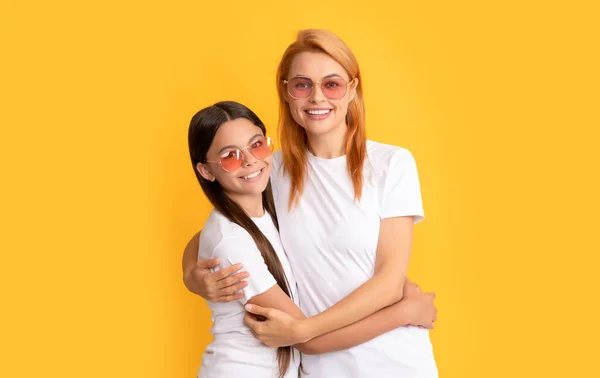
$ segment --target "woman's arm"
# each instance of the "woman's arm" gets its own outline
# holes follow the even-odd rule
[[[433,303],[436,294],[430,293],[422,293],[414,283],[409,281],[405,287],[405,294],[403,300],[353,324],[315,338],[307,342],[294,345],[297,349],[306,354],[317,354],[346,349],[361,344],[393,329],[410,324],[432,329],[436,316],[437,310]],[[251,298],[248,303],[252,313],[260,316],[264,316],[271,320],[277,317],[277,322],[283,324],[306,318],[297,306],[283,291],[277,284],[265,292]],[[252,314],[246,314],[245,322],[252,330],[259,329],[264,322],[256,320]],[[258,339],[270,346],[270,342],[257,335]]]
[[[372,315],[353,324],[315,338],[303,344],[302,352],[306,354],[318,354],[347,349],[363,343],[399,327],[410,325],[430,329],[434,329],[434,323],[437,319],[437,310],[434,305],[435,293],[422,293],[417,285],[407,280],[404,290],[404,295],[402,300],[377,312]]]
[[[205,299],[214,302],[227,302],[240,299],[243,295],[237,292],[247,286],[247,281],[241,281],[249,276],[248,272],[235,273],[244,267],[242,264],[236,264],[213,273],[211,269],[217,267],[220,263],[219,259],[198,260],[198,254],[200,231],[192,237],[186,246],[182,259],[183,281],[188,290],[199,295]]]
[[[412,242],[413,216],[403,216],[383,219],[381,222],[374,276],[332,307],[319,314],[307,319],[290,321],[285,324],[278,323],[278,319],[269,319],[261,324],[259,328],[253,330],[268,346],[277,346],[292,345],[305,342],[319,336],[354,323],[402,299],[404,285]]]

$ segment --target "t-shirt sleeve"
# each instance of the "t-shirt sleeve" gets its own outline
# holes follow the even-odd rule
[[[220,241],[213,251],[213,257],[221,260],[220,268],[225,268],[241,262],[244,266],[241,271],[246,271],[250,274],[247,279],[248,285],[242,290],[244,297],[239,300],[243,305],[254,296],[258,295],[263,293],[275,285],[276,281],[269,271],[259,250],[254,242],[250,237],[247,239],[240,237],[228,237]]]
[[[382,219],[403,216],[413,216],[415,224],[424,219],[424,215],[418,174],[415,159],[409,151],[405,150],[400,150],[395,152],[390,161],[384,181],[384,186],[380,208],[380,218]]]

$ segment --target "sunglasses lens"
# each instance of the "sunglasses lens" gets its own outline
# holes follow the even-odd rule
[[[238,169],[242,164],[242,153],[238,150],[230,150],[226,151],[221,155],[220,162],[223,168],[228,171],[232,171]]]
[[[251,151],[253,155],[257,158],[262,159],[268,157],[272,153],[274,149],[274,145],[270,137],[265,137],[267,138],[262,138],[255,141],[251,146]]]
[[[341,99],[346,94],[347,84],[342,78],[338,77],[324,79],[321,85],[321,89],[324,96],[329,99]],[[302,98],[306,98],[310,96],[313,90],[314,84],[312,80],[307,78],[296,77],[288,80],[288,93],[293,97],[298,99]]]
[[[309,96],[312,92],[313,84],[312,80],[305,78],[294,77],[288,81],[288,91],[291,96],[295,98],[305,98]]]
[[[340,99],[346,94],[346,90],[347,84],[343,79],[336,77],[332,77],[334,78],[329,78],[324,80],[321,84],[321,88],[324,96],[330,99]]]

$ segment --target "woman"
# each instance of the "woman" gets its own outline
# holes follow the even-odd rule
[[[300,319],[271,308],[276,306],[249,305],[246,310],[267,317],[266,322],[257,322],[247,316],[245,320],[261,341],[271,346],[292,345],[307,341],[362,320],[368,322],[369,317],[403,298],[414,224],[423,218],[418,177],[414,160],[407,150],[366,140],[365,122],[360,71],[355,57],[346,45],[334,34],[321,30],[306,30],[299,33],[298,38],[284,53],[277,72],[277,85],[280,101],[280,128],[283,154],[275,157],[272,177],[275,206],[279,219],[281,239],[297,280],[299,298],[302,309],[309,318]],[[321,355],[307,355],[303,360],[305,371],[315,377],[437,377],[437,370],[427,330],[415,327],[392,328],[377,332],[366,331],[361,337],[367,337],[364,343],[355,347]],[[240,288],[241,284],[230,286],[241,277],[233,276],[217,281],[226,276],[203,274],[197,291],[208,296],[217,294],[216,287],[228,286],[225,292]],[[184,271],[189,279],[195,268],[184,257]]]
[[[220,258],[226,261],[241,261],[251,276],[240,300],[235,302],[219,303],[208,302],[213,313],[214,325],[212,329],[214,340],[207,348],[198,377],[297,377],[300,358],[290,347],[271,348],[264,345],[253,337],[250,330],[242,324],[245,313],[243,305],[248,303],[279,308],[300,319],[305,317],[297,306],[298,296],[295,281],[287,258],[281,245],[269,176],[271,172],[273,144],[270,138],[266,137],[264,125],[254,113],[243,105],[233,102],[221,102],[200,111],[193,117],[189,129],[189,151],[196,175],[204,192],[215,208],[210,214],[199,242],[199,258]],[[326,344],[331,345],[344,338],[343,331],[315,339],[305,345],[299,345],[295,348],[309,353],[311,348],[321,348]],[[418,317],[413,316],[405,321],[422,322]],[[392,310],[391,316],[400,319]],[[418,302],[412,308],[420,307]],[[405,308],[400,313],[408,313]],[[396,306],[395,312],[402,307]]]

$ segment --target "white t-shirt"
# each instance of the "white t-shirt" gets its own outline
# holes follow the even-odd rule
[[[207,302],[212,311],[213,326],[210,331],[214,336],[214,341],[207,346],[198,375],[199,378],[229,378],[233,377],[272,378],[278,377],[278,369],[276,349],[268,347],[253,337],[250,330],[242,321],[245,314],[244,304],[254,296],[263,293],[275,285],[276,281],[269,271],[260,252],[250,234],[240,226],[230,221],[217,210],[213,210],[205,224],[200,237],[198,258],[202,259],[221,258],[221,269],[237,263],[244,263],[244,270],[249,272],[248,285],[243,291],[244,297],[238,301],[223,303]],[[269,214],[265,210],[265,215],[260,218],[251,218],[271,243],[281,263],[290,287],[292,297],[298,304],[298,294],[295,280],[287,257],[283,250],[277,230]],[[300,359],[299,353],[294,349],[294,355],[285,378],[297,378]]]
[[[368,140],[365,165],[363,190],[360,202],[355,202],[353,185],[346,169],[346,156],[325,160],[308,153],[308,174],[301,199],[297,207],[288,213],[288,203],[291,181],[288,175],[283,173],[280,154],[275,154],[273,172],[271,176],[282,241],[293,268],[299,291],[301,308],[307,316],[313,316],[334,305],[373,276],[381,219],[402,216],[415,216],[415,222],[422,220],[424,215],[415,160],[408,150]],[[351,349],[318,355],[303,355],[303,366],[309,378],[353,377],[367,378],[378,377],[430,378],[438,376],[428,331],[417,327],[401,327]]]

